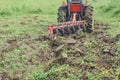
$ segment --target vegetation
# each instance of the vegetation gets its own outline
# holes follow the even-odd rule
[[[39,69],[41,70],[37,72],[39,73],[34,72],[32,73],[33,77],[34,80],[43,80],[47,78],[51,80],[56,80],[60,79],[54,76],[57,75],[59,72],[59,74],[62,73],[63,73],[68,70],[68,65],[63,65],[60,67],[56,67],[52,66],[52,67],[49,71],[45,72],[44,73],[43,69]]]
[[[40,36],[47,35],[47,25],[53,23],[57,23],[57,10],[58,8],[61,4],[61,0],[0,0],[0,53],[2,56],[0,55],[0,73],[4,72],[8,72],[11,78],[21,77],[21,79],[30,80],[30,79],[37,80],[42,80],[46,79],[55,80],[77,80],[82,74],[81,75],[82,70],[81,69],[76,67],[72,67],[68,64],[61,65],[59,64],[54,65],[54,64],[51,65],[48,71],[43,70],[45,69],[43,68],[49,64],[44,64],[40,63],[39,59],[43,57],[39,57],[39,53],[44,53],[44,48],[49,50],[50,48],[47,41],[34,41]],[[90,5],[91,3],[94,7],[94,15],[95,13],[94,19],[98,22],[107,24],[111,25],[109,31],[108,29],[107,34],[109,34],[113,37],[114,37],[120,33],[120,10],[119,8],[120,0],[90,0]],[[85,62],[85,61],[89,62],[90,67],[95,67],[98,71],[94,74],[87,71],[87,77],[91,80],[99,80],[106,76],[106,77],[113,76],[115,80],[119,80],[120,78],[120,67],[118,66],[117,65],[116,70],[115,75],[112,69],[112,68],[108,70],[104,68],[98,67],[97,68],[95,64],[91,63],[99,57],[94,56],[93,54],[89,54],[84,57],[79,59],[78,59],[80,63],[80,66],[86,63]],[[96,47],[95,42],[94,40],[90,42],[90,38],[88,38],[85,43],[85,44],[89,51],[94,48]],[[115,43],[115,44],[117,48],[117,53],[115,54],[120,54],[120,40]],[[119,55],[118,57],[112,58],[111,59],[119,59]],[[20,74],[25,73],[24,77]],[[100,55],[98,52],[97,56],[98,54],[101,56],[101,52]]]

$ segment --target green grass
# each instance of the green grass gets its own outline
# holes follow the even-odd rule
[[[36,0],[38,1],[30,0],[19,0],[21,1],[17,0],[8,1],[6,0],[0,0],[1,4],[0,2],[0,15],[3,16],[18,15],[18,13],[21,14],[26,14],[24,13],[29,14],[41,14],[39,13],[44,14],[54,14],[55,16],[56,13],[56,9],[59,7],[56,5],[60,5],[61,1],[52,0],[54,1],[52,1],[48,0],[50,1],[42,0]]]
[[[119,19],[120,15],[120,9],[119,8],[120,0],[112,1],[114,0],[91,0],[91,2],[90,2],[94,7],[94,16],[95,14],[94,19],[103,23],[107,23],[111,25],[111,29],[109,31],[108,29],[108,34],[109,34],[113,37],[115,37],[118,33],[119,35],[120,28],[120,24],[119,26],[120,22],[120,17]]]
[[[3,16],[9,16],[23,14],[48,14],[55,15],[57,14],[57,10],[59,6],[60,4],[61,6],[61,2],[60,0],[58,1],[55,0],[51,1],[41,0],[43,1],[39,0],[36,1],[32,0],[20,0],[22,1],[14,0],[10,1],[4,0],[0,0],[1,3],[0,8],[0,15]],[[100,20],[104,21],[103,20],[103,18],[105,22],[109,21],[113,22],[114,20],[118,20],[120,15],[119,12],[120,14],[119,5],[120,1],[118,0],[115,1],[109,0],[110,1],[106,0],[102,1],[98,0],[91,0],[90,4],[91,3],[94,7],[95,13],[95,19]]]
[[[112,1],[114,0],[101,0],[103,1],[99,0],[92,0],[91,4],[92,3],[94,7],[95,20],[97,20],[101,22],[110,24],[111,25],[111,29],[108,30],[108,34],[109,34],[113,37],[115,37],[118,33],[119,35],[120,28],[120,24],[119,26],[120,22],[120,17],[119,19],[120,15],[120,9],[119,8],[120,0]]]
[[[49,24],[56,23],[57,21],[57,10],[58,8],[61,4],[61,0],[0,0],[0,45],[4,45],[8,39],[11,39],[17,37],[21,38],[23,36],[28,35],[32,37],[31,39],[34,38],[38,37],[40,35],[47,35],[47,27]],[[58,72],[59,73],[61,73],[65,71],[71,70],[72,69],[67,66],[69,65],[64,65],[56,68],[56,67],[53,66],[49,71],[45,72],[44,71],[42,67],[41,69],[41,64],[39,65],[26,65],[26,61],[30,58],[31,54],[33,58],[36,53],[36,52],[30,48],[30,52],[29,49],[29,45],[24,45],[26,46],[22,46],[18,49],[13,49],[13,50],[8,52],[4,52],[4,60],[0,62],[0,72],[8,71],[11,77],[12,77],[15,75],[13,74],[15,70],[26,70],[26,76],[27,74],[26,80],[28,77],[28,76],[33,78],[35,80],[45,79],[48,75],[51,79],[51,80],[55,79],[57,80],[54,75],[55,74]],[[120,10],[119,8],[120,0],[114,0],[116,1],[110,0],[91,0],[91,2],[90,2],[94,7],[94,11],[95,17],[94,15],[95,20],[100,21],[104,23],[108,23],[112,25],[110,30],[108,30],[108,34],[112,35],[114,38],[120,31]],[[101,68],[101,72],[99,75],[95,75],[89,72],[87,72],[87,76],[92,80],[97,79],[95,78],[99,79],[105,75],[103,74],[108,74],[109,76],[108,72],[105,73],[106,70],[104,69],[102,70]],[[45,41],[41,42],[38,41],[36,44],[39,44],[38,50],[41,50],[42,48],[46,48],[49,46],[48,45]],[[77,79],[81,74],[79,76],[75,74],[73,74],[75,73],[67,75],[69,76],[68,78],[58,79],[59,80],[66,80]],[[88,40],[85,44],[90,49],[91,49],[96,46],[94,44]],[[94,61],[94,56],[88,55],[84,57],[85,60],[90,61]],[[117,49],[120,53],[120,42],[119,40],[116,44],[117,48]],[[18,41],[20,42],[18,43],[24,42],[28,42],[31,40],[29,39],[23,39]],[[25,53],[27,53],[27,57],[26,55],[21,55],[23,56],[19,55],[25,51],[29,51]],[[118,67],[118,72],[116,72],[116,73],[118,77],[120,73],[119,72],[120,69]],[[38,19],[34,19],[36,15],[37,17],[38,15]],[[81,64],[84,64],[84,62],[82,59]],[[23,22],[26,24],[21,24],[21,22]],[[77,69],[73,69],[73,71],[75,70]],[[80,70],[77,70],[80,72],[81,68]],[[117,77],[116,80],[118,79]],[[26,48],[27,46],[27,50]]]
[[[20,38],[19,42],[22,43],[28,42],[32,39],[34,39],[41,35],[48,35],[47,30],[48,32],[47,28],[48,24],[54,23],[58,22],[56,20],[56,16],[57,12],[56,9],[58,8],[57,5],[61,4],[56,2],[58,1],[55,0],[51,2],[50,0],[46,2],[46,0],[45,1],[41,0],[33,1],[35,0],[14,0],[10,1],[6,0],[0,0],[0,36],[0,46],[4,45],[5,44],[7,40],[14,38]],[[35,51],[28,47],[30,46],[28,45],[24,45],[24,47],[22,45],[20,48],[14,49],[13,50],[8,52],[4,52],[4,60],[0,62],[0,72],[8,71],[11,77],[13,78],[14,76],[14,71],[22,70],[26,70],[26,75],[32,75],[29,73],[36,69],[40,67],[36,65],[26,65],[27,60],[31,57],[30,56],[34,57],[33,54],[35,55]],[[47,47],[47,43],[43,41],[44,42],[39,42],[39,40],[36,44],[40,45],[38,47],[39,51],[40,50]],[[25,39],[24,38],[25,35],[31,36],[31,38]],[[28,56],[24,55],[20,56],[21,53],[23,53],[26,52]],[[37,19],[35,18],[37,15]],[[26,46],[27,49],[25,49]],[[22,41],[21,39],[22,37]],[[52,4],[49,4],[50,3]],[[24,24],[21,24],[22,23]],[[30,49],[30,52],[29,50]]]
[[[120,39],[116,44],[118,52],[120,53]]]
[[[33,79],[36,80],[42,80],[50,78],[48,79],[53,80],[61,80],[61,78],[54,77],[57,75],[63,73],[68,70],[69,66],[68,65],[64,65],[60,67],[55,67],[53,66],[49,71],[45,72],[44,72],[42,68],[37,71],[39,72],[36,72],[36,71],[32,73]]]

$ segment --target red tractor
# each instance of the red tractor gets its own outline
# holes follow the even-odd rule
[[[51,35],[54,34],[58,34],[59,32],[62,36],[63,35],[71,33],[75,33],[79,28],[79,27],[83,29],[82,30],[85,32],[91,33],[92,32],[93,20],[93,7],[88,4],[88,0],[86,0],[86,1],[83,5],[83,1],[81,0],[67,0],[66,3],[63,0],[62,6],[59,7],[58,12],[58,23],[60,24],[54,24],[49,26],[49,30]]]

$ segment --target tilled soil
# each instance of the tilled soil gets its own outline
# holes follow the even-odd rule
[[[110,25],[106,24],[99,23],[95,23],[95,27],[94,32],[90,34],[81,32],[81,31],[75,34],[70,35],[72,36],[59,37],[55,40],[51,40],[47,37],[49,36],[40,36],[36,38],[32,38],[31,36],[27,35],[23,36],[20,38],[18,38],[8,39],[5,44],[0,46],[0,61],[4,61],[5,59],[4,55],[3,57],[4,52],[8,52],[22,47],[22,49],[25,49],[18,55],[20,56],[24,55],[28,58],[24,61],[26,66],[25,65],[23,69],[19,68],[16,70],[14,70],[14,74],[13,72],[14,77],[10,77],[9,74],[10,73],[6,71],[2,73],[0,73],[0,80],[22,80],[27,76],[27,72],[25,70],[27,67],[27,65],[39,65],[41,64],[45,66],[44,68],[45,71],[49,71],[51,68],[51,64],[53,64],[57,66],[59,63],[59,66],[64,64],[68,64],[70,67],[71,68],[75,68],[75,71],[71,71],[69,70],[65,73],[57,74],[57,77],[62,77],[62,75],[66,74],[67,77],[70,74],[74,74],[79,76],[79,79],[77,80],[91,80],[88,75],[88,73],[92,73],[95,76],[103,73],[104,69],[108,75],[103,76],[101,79],[102,80],[111,80],[115,79],[115,75],[117,71],[116,67],[120,66],[120,57],[118,57],[120,53],[118,50],[117,52],[116,42],[119,41],[120,37],[120,34],[119,34],[114,38],[113,38],[109,35],[108,35],[106,31],[110,28]],[[41,42],[44,41],[49,46],[46,48],[39,48],[41,45],[38,44]],[[30,51],[34,51],[35,55],[30,54],[28,54],[32,52]],[[80,69],[81,69],[81,73],[76,71]],[[20,24],[24,24],[22,21]],[[25,39],[25,41],[21,41],[24,39]],[[120,73],[119,75],[119,80],[120,78]],[[48,80],[50,79],[46,79],[44,80]]]

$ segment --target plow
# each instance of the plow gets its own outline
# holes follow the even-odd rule
[[[49,30],[50,39],[51,38],[53,38],[57,36],[58,35],[62,36],[67,35],[73,34],[77,32],[77,31],[81,29],[84,32],[91,33],[93,30],[93,7],[89,5],[88,0],[86,0],[84,4],[83,5],[83,1],[81,0],[66,0],[66,2],[63,0],[62,3],[63,4],[59,7],[58,12],[58,19],[57,17],[58,23],[56,24],[52,24],[48,26]]]

